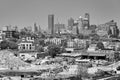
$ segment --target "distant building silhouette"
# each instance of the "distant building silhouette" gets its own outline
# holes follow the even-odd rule
[[[34,31],[35,33],[38,32],[38,28],[35,22],[34,25]]]
[[[54,34],[54,16],[55,15],[51,14],[49,15],[48,16],[48,26],[49,34]]]
[[[96,31],[97,29],[97,34],[100,36],[104,36],[105,34],[108,38],[108,34],[110,38],[110,36],[116,38],[119,36],[119,30],[116,22],[113,21],[115,20],[112,20],[108,22],[103,24],[98,25]]]
[[[89,22],[90,17],[89,13],[85,13],[85,16],[84,17],[80,16],[76,21],[74,24],[75,25],[79,28],[77,28],[78,30],[77,31],[77,35],[79,33],[83,34],[87,33],[87,34],[91,33],[90,28],[89,30],[90,26],[90,20]],[[79,31],[79,32],[78,33],[78,31]]]
[[[27,26],[26,29],[30,32],[32,32],[32,27],[31,26]]]
[[[68,29],[71,30],[73,29],[74,24],[74,20],[75,19],[72,18],[68,19]]]
[[[61,29],[65,29],[65,24],[62,24],[58,23],[54,25],[54,32],[56,33],[60,33]]]
[[[89,13],[85,13],[84,24],[84,28],[85,26],[88,30],[89,29],[90,23],[90,17]]]

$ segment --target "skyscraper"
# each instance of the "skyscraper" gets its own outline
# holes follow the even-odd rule
[[[34,31],[35,33],[38,32],[38,28],[35,22],[34,25]]]
[[[54,16],[55,15],[51,14],[49,15],[48,16],[48,29],[50,34],[54,34]]]
[[[72,18],[68,19],[68,26],[71,31],[72,29],[74,24],[74,20],[75,19]]]
[[[90,23],[90,17],[89,13],[85,13],[84,24],[84,28],[85,26],[88,30],[89,29]]]

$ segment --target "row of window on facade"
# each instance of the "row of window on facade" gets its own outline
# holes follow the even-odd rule
[[[33,43],[27,43],[29,44],[26,43],[24,44],[20,44],[18,48],[20,49],[18,50],[34,50],[35,48],[36,47],[31,44]]]

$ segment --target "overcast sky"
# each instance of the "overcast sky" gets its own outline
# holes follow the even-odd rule
[[[72,17],[75,19],[76,19],[80,16],[84,16],[84,12],[85,14],[86,12],[90,14],[90,24],[99,24],[104,23],[113,19],[117,22],[119,27],[120,27],[120,0],[0,0],[0,27],[8,25],[13,25],[11,26],[17,25],[20,29],[20,27],[33,26],[34,22],[36,22],[39,26],[40,24],[42,29],[47,29],[48,25],[48,19],[47,21],[48,14],[54,14],[55,16],[55,23],[57,23],[58,22],[67,24],[67,22],[68,18]]]

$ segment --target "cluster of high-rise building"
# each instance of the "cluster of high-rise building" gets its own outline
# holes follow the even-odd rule
[[[81,16],[77,19],[75,21],[73,18],[69,18],[68,21],[68,25],[67,26],[64,24],[59,23],[55,24],[54,23],[54,15],[52,14],[48,15],[48,26],[49,34],[53,34],[62,32],[62,30],[67,29],[67,30],[65,31],[70,32],[74,34],[78,34],[82,32],[84,30],[88,30],[90,26],[90,18],[89,13],[85,13],[85,15],[83,19]]]
[[[79,19],[73,19],[71,16],[68,20],[68,24],[66,25],[62,23],[54,23],[54,14],[52,14],[48,15],[48,26],[49,34],[62,34],[66,33],[76,35],[80,34],[89,36],[89,34],[93,33],[93,32],[102,37],[115,37],[115,38],[119,36],[119,30],[117,26],[117,23],[113,20],[110,21],[103,24],[96,25],[92,24],[90,24],[90,17],[89,13],[85,13],[83,17],[81,16],[77,18]]]
[[[112,20],[103,24],[98,25],[97,30],[96,31],[98,35],[102,37],[105,36],[109,37],[113,37],[117,38],[119,35],[119,30],[117,24],[114,20]]]

